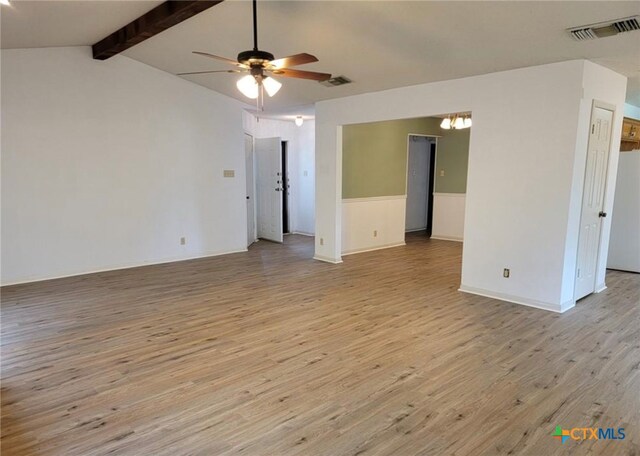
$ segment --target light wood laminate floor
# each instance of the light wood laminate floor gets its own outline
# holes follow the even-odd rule
[[[2,295],[2,455],[310,455],[640,455],[640,275],[610,271],[607,277],[608,290],[581,301],[576,308],[562,315],[457,292],[460,280],[461,244],[412,236],[406,246],[345,257],[342,265],[331,265],[311,260],[313,239],[289,235],[284,246],[261,241],[244,253],[3,288]],[[550,435],[556,427],[625,427],[625,441],[559,442]]]

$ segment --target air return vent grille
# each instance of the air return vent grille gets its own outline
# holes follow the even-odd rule
[[[598,38],[595,34],[592,28],[582,28],[582,29],[570,30],[570,32],[574,39],[581,41],[589,40]]]
[[[636,30],[640,30],[640,16],[631,16],[633,17],[624,18],[612,21],[589,25],[568,29],[568,31],[575,40],[582,41],[602,38]]]
[[[632,31],[636,30],[640,30],[640,23],[637,16],[632,18],[620,20],[613,23],[613,25],[618,32],[619,33]]]
[[[329,79],[325,81],[320,81],[320,85],[321,84],[328,87],[333,87],[351,83],[352,82],[351,80],[344,76],[337,76]]]

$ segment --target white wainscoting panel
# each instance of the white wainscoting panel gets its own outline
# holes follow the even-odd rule
[[[406,200],[406,195],[378,197],[342,199],[342,255],[404,245]],[[374,231],[378,233],[374,237]]]
[[[437,239],[463,241],[464,225],[464,218],[466,194],[460,193],[434,193],[433,204],[433,217],[432,238]]]

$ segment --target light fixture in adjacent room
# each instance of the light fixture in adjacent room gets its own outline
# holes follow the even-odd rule
[[[472,122],[470,116],[466,115],[462,115],[454,114],[455,115],[450,115],[444,118],[439,126],[443,129],[461,129],[468,128],[472,126]]]
[[[295,119],[295,124],[299,127],[303,125],[303,120],[302,116],[297,116]]]

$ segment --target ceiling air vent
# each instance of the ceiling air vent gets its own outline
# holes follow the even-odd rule
[[[636,30],[640,30],[640,24],[638,16],[634,17],[617,21],[612,24],[619,33],[632,31]]]
[[[567,29],[574,39],[578,41],[582,41],[602,38],[636,30],[640,30],[640,16],[634,16],[630,17],[589,25]]]
[[[351,80],[344,76],[336,76],[324,81],[318,81],[323,85],[329,87],[339,86],[342,85],[347,84],[352,82]]]

